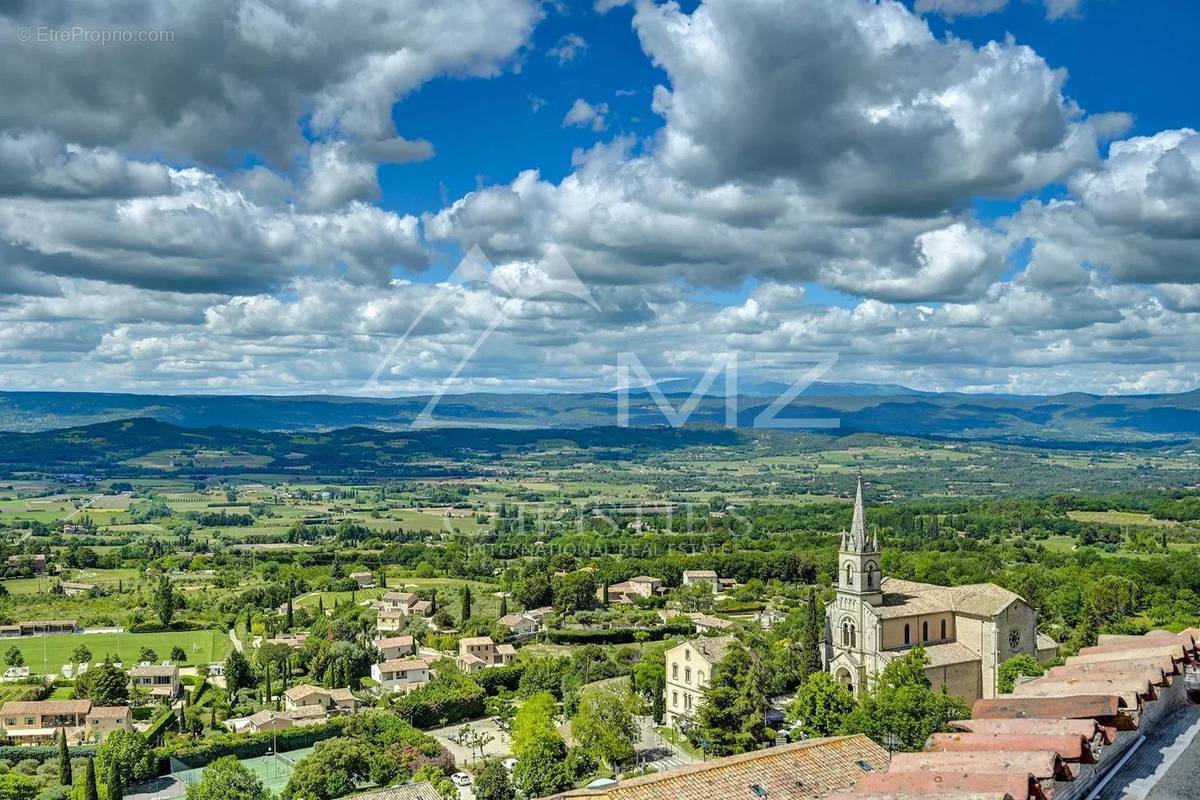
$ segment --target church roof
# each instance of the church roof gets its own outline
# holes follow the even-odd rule
[[[881,582],[884,604],[876,609],[881,618],[895,618],[944,612],[968,614],[974,616],[989,617],[997,615],[1015,601],[1022,600],[1018,595],[995,584],[986,583],[949,587],[903,580],[886,576]]]

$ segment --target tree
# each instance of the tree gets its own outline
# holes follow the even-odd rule
[[[522,751],[514,771],[514,781],[527,797],[541,797],[559,792],[572,787],[573,777],[566,763],[567,751],[562,738],[556,734],[552,737],[547,736],[535,739]]]
[[[201,782],[187,786],[186,794],[187,800],[270,800],[271,796],[256,775],[243,765],[233,756],[225,756],[214,761],[204,770]]]
[[[149,647],[144,646],[140,648],[138,658],[139,662],[156,662],[158,658],[156,651]]]
[[[77,795],[77,800],[99,800],[96,782],[94,763],[94,759],[88,758],[85,763],[84,779]]]
[[[821,651],[824,639],[822,617],[821,611],[818,606],[818,600],[816,590],[810,588],[805,614],[805,619],[801,634],[802,664],[801,673],[804,678],[822,671],[822,658]]]
[[[713,607],[714,597],[711,584],[703,582],[678,587],[671,594],[672,598],[679,603],[680,608],[685,611],[709,611]]]
[[[515,792],[504,764],[496,759],[487,763],[479,773],[476,778],[474,789],[477,800],[514,800]]]
[[[734,642],[719,664],[714,667],[709,684],[704,688],[702,704],[697,715],[697,724],[688,732],[689,740],[706,751],[719,755],[747,752],[756,748],[764,737],[766,701],[761,688],[764,683],[762,672],[753,655],[740,643]]]
[[[557,704],[553,696],[546,691],[532,695],[523,705],[512,722],[512,750],[519,760],[514,772],[515,783],[528,797],[539,797],[557,792],[570,787],[573,779],[565,764],[567,752],[565,744],[554,726],[554,719],[557,713]]]
[[[79,664],[89,663],[93,656],[89,648],[85,645],[81,644],[75,648],[72,654],[72,663]]]
[[[58,739],[58,774],[59,784],[63,786],[71,786],[72,782],[72,773],[70,757],[65,728],[60,728]]]
[[[512,751],[520,759],[524,751],[531,749],[539,739],[556,737],[562,741],[554,725],[554,719],[557,714],[557,703],[553,695],[548,692],[541,692],[530,695],[514,717],[512,728]]]
[[[652,715],[656,723],[662,724],[664,718],[665,706],[666,664],[665,657],[668,646],[660,643],[649,647],[634,666],[631,675],[631,685],[634,690],[640,693],[650,702]]]
[[[822,737],[836,735],[841,729],[845,719],[854,709],[854,698],[850,691],[832,678],[827,672],[819,671],[810,675],[798,691],[795,699],[789,709],[789,717],[798,723],[805,734],[810,737]]]
[[[94,706],[107,707],[127,704],[129,699],[129,683],[125,673],[107,660],[76,678],[75,693],[78,698],[90,698]]]
[[[465,624],[471,617],[471,605],[472,597],[469,585],[464,584],[460,592],[461,600],[461,621]]]
[[[9,667],[18,667],[25,665],[25,659],[20,649],[14,645],[6,651],[5,662]]]
[[[156,765],[154,753],[140,733],[118,729],[108,734],[95,752],[95,768],[98,781],[105,789],[105,800],[120,800],[125,788],[140,780],[150,777],[153,773]]]
[[[187,652],[179,645],[173,647],[170,656],[172,661],[177,662],[185,662],[187,659]]]
[[[918,751],[932,733],[949,730],[949,721],[970,718],[970,708],[961,700],[943,691],[935,691],[924,671],[929,662],[923,647],[918,645],[903,656],[888,663],[878,677],[874,689],[861,697],[855,710],[846,718],[845,729],[847,733],[864,733],[881,744],[888,743],[890,733],[900,743],[899,750]]]
[[[1015,687],[1017,678],[1021,676],[1039,676],[1044,674],[1046,668],[1034,657],[1027,654],[1021,654],[1008,659],[1000,665],[997,675],[997,692],[1001,694],[1010,694]]]
[[[502,618],[503,617],[508,615],[508,601],[507,594],[501,597],[499,608],[499,612],[498,616]]]
[[[335,738],[318,743],[312,753],[298,763],[281,796],[283,800],[331,800],[351,793],[359,783],[369,779],[371,772],[372,748],[360,740],[351,738]]]
[[[173,584],[169,577],[164,574],[159,579],[152,600],[153,607],[160,620],[161,624],[165,627],[169,626],[176,610],[176,598]]]
[[[591,571],[575,571],[554,579],[552,583],[553,589],[553,605],[559,613],[566,614],[590,608],[595,604],[597,588],[596,578]]]
[[[640,730],[636,717],[643,709],[640,700],[629,689],[609,689],[599,688],[583,692],[579,700],[578,708],[571,722],[572,736],[578,746],[616,771],[618,766],[632,759],[635,752],[634,747],[640,737]]]
[[[231,699],[241,689],[250,687],[255,685],[257,681],[250,664],[242,652],[234,648],[227,657],[224,667],[227,691]]]

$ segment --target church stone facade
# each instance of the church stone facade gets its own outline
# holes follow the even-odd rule
[[[1019,596],[992,583],[945,587],[884,577],[878,535],[867,532],[861,477],[858,482],[851,529],[841,536],[836,598],[826,606],[826,668],[838,681],[856,693],[870,686],[886,664],[921,643],[930,661],[926,672],[935,689],[945,686],[949,692],[968,701],[996,696],[997,669],[1004,660],[1023,653],[1043,659],[1053,658],[1058,645],[1037,631],[1035,611]]]

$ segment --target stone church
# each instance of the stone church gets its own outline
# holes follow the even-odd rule
[[[926,672],[935,689],[945,685],[949,692],[968,701],[996,696],[997,669],[1006,659],[1023,653],[1047,660],[1054,657],[1058,645],[1048,637],[1038,633],[1035,612],[1021,597],[992,583],[947,587],[888,578],[881,574],[881,549],[878,536],[867,531],[861,476],[858,482],[851,529],[841,538],[836,598],[826,606],[826,670],[856,694],[865,686],[869,688],[887,663],[921,643],[930,659]]]

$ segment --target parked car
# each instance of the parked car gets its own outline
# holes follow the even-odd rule
[[[470,775],[464,772],[456,772],[451,777],[452,782],[457,786],[464,787],[471,785],[472,780]]]

